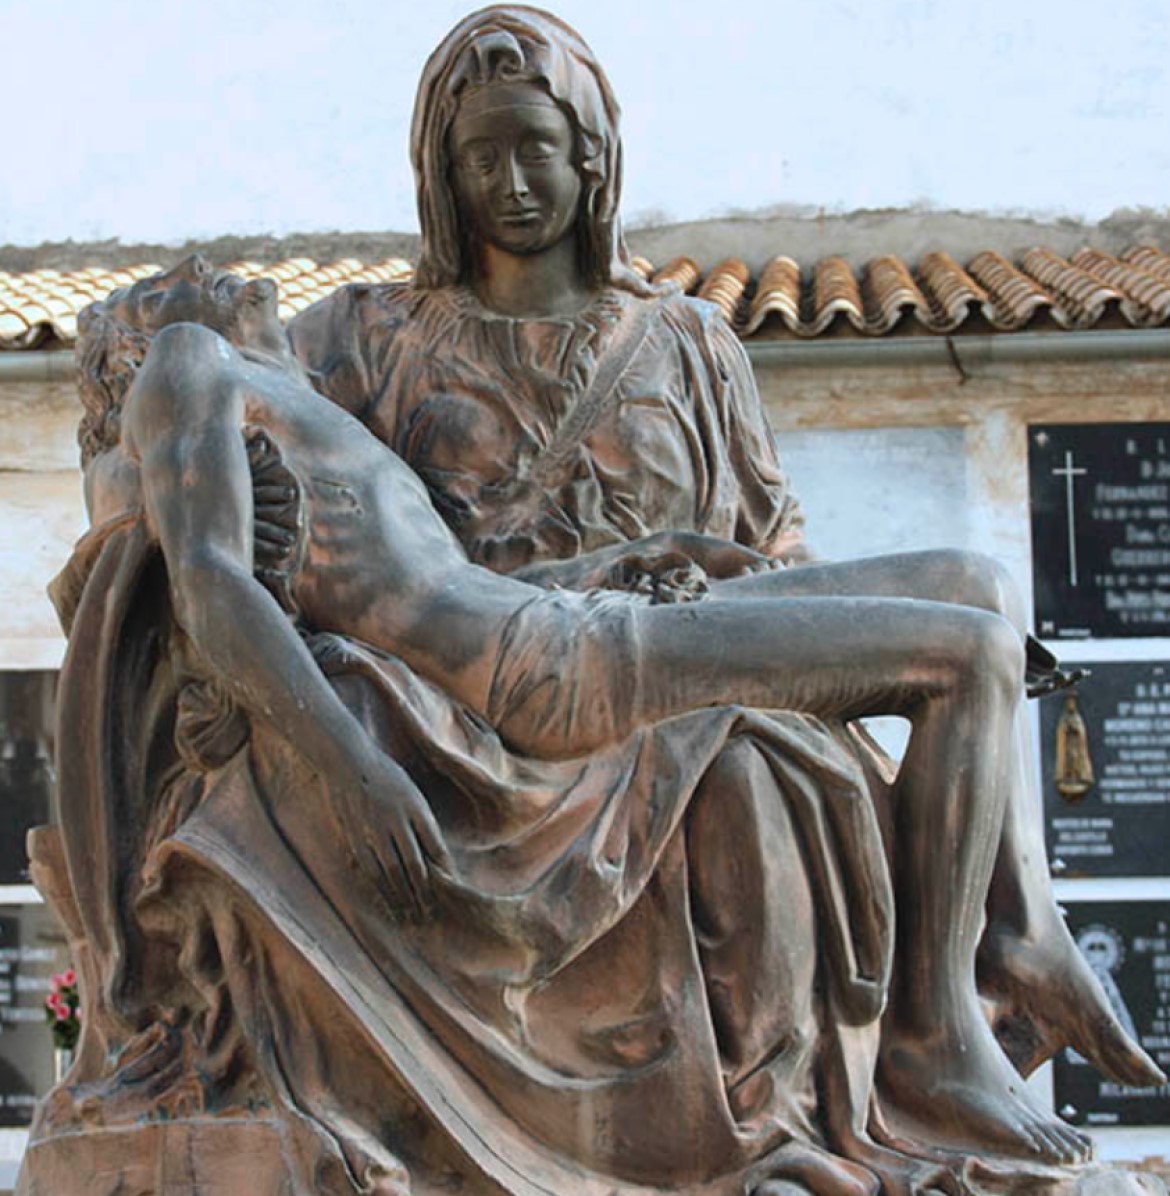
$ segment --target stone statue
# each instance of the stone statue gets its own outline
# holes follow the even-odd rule
[[[31,839],[35,876],[68,928],[84,991],[84,1033],[73,1070],[39,1108],[20,1191],[380,1195],[456,1189],[490,1193],[837,1193],[1075,1187],[1091,1152],[1087,1139],[1031,1102],[1019,1077],[1067,1043],[1123,1083],[1160,1083],[1164,1077],[1124,1032],[1051,900],[1019,708],[1026,672],[1050,685],[1056,666],[1027,645],[1019,604],[992,563],[961,553],[925,553],[839,565],[811,563],[741,347],[713,309],[642,281],[628,266],[617,217],[621,164],[616,104],[597,62],[572,30],[532,8],[491,8],[457,25],[424,69],[413,132],[424,250],[412,285],[346,288],[282,330],[270,282],[244,282],[193,259],[88,309],[79,335],[86,485],[93,526],[52,588],[70,643],[60,687],[58,817]],[[897,775],[855,723],[868,714],[903,714],[913,725]]]

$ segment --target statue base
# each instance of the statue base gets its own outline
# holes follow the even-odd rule
[[[316,1196],[317,1186],[295,1168],[279,1123],[263,1118],[195,1118],[59,1133],[29,1145],[16,1186],[15,1196]],[[1124,1164],[1095,1163],[1075,1170],[1054,1169],[1043,1174],[1023,1163],[1017,1175],[999,1159],[992,1174],[976,1163],[957,1177],[960,1189],[971,1196],[1170,1196],[1163,1175]],[[413,1196],[449,1196],[453,1188],[468,1196],[476,1196],[482,1189],[448,1174],[438,1184],[418,1175],[409,1185]],[[778,1179],[763,1180],[754,1190],[762,1196],[811,1196],[797,1181]],[[726,1189],[718,1182],[702,1185],[701,1196],[738,1196],[744,1189],[742,1175]],[[383,1186],[376,1181],[370,1196],[394,1196],[405,1191],[396,1179]],[[669,1192],[663,1188],[661,1196],[700,1196],[699,1192]],[[643,1195],[652,1189],[637,1188]]]
[[[1075,1187],[1076,1196],[1167,1196],[1167,1186],[1163,1179],[1152,1172],[1135,1170],[1125,1163],[1116,1165],[1096,1164],[1090,1166]]]
[[[284,1138],[276,1122],[251,1118],[207,1118],[61,1133],[31,1144],[25,1156],[15,1190],[18,1196],[220,1196],[299,1196],[304,1190],[294,1180],[285,1156]]]

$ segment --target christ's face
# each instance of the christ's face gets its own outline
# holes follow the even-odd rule
[[[270,279],[246,280],[213,267],[199,255],[194,255],[167,272],[139,283],[130,289],[123,301],[128,322],[152,334],[168,325],[183,322],[195,323],[211,328],[236,345],[261,348],[284,336],[277,309],[277,288]]]
[[[547,92],[532,84],[492,83],[472,93],[462,101],[449,136],[454,188],[462,222],[479,238],[508,253],[525,256],[541,253],[574,234],[583,186],[574,159],[575,135],[569,119]]]

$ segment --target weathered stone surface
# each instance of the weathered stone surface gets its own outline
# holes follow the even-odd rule
[[[1163,1179],[1153,1173],[1132,1170],[1119,1166],[1096,1169],[1087,1174],[1077,1188],[1077,1196],[1166,1196],[1167,1188]]]
[[[257,1118],[236,1120],[224,1119],[185,1120],[114,1129],[97,1129],[61,1135],[29,1146],[18,1183],[24,1196],[195,1196],[202,1193],[231,1196],[309,1196],[295,1183],[288,1170],[279,1126]]]

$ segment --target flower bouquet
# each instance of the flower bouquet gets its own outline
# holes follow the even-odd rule
[[[51,1028],[55,1050],[72,1052],[76,1046],[80,1031],[80,1001],[75,970],[71,968],[64,972],[53,976],[50,983],[50,992],[45,1001],[46,1020]]]

